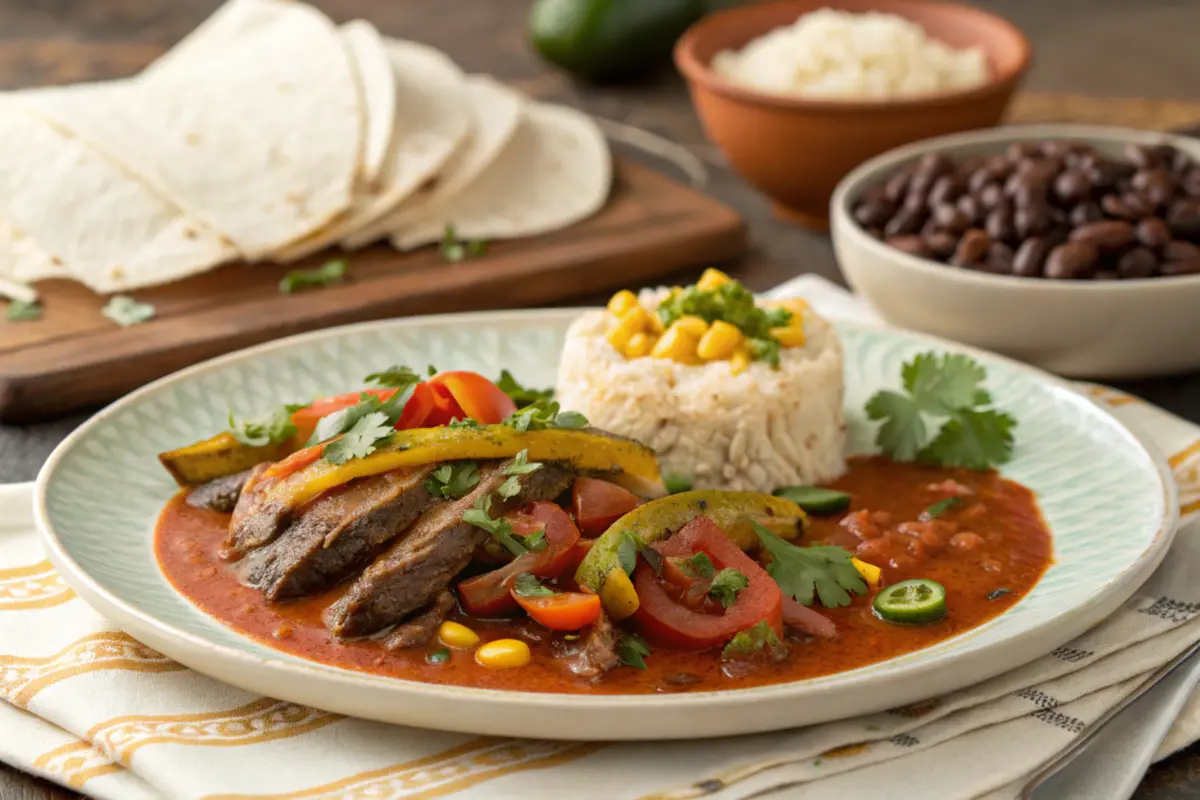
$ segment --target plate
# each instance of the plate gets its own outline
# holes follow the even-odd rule
[[[896,707],[976,683],[1039,657],[1095,625],[1124,602],[1153,571],[1169,547],[1177,517],[1174,484],[1161,457],[1105,411],[1058,380],[1013,362],[932,338],[890,329],[837,325],[846,353],[846,408],[851,452],[870,451],[873,431],[860,410],[874,390],[897,385],[902,362],[930,348],[971,353],[985,364],[996,403],[1019,419],[1015,458],[1002,472],[1035,491],[1054,538],[1055,562],[1030,594],[996,620],[924,650],[852,671],[770,687],[654,696],[595,696],[528,693],[441,686],[370,675],[304,661],[236,633],[200,612],[168,585],[153,556],[152,533],[157,515],[176,487],[156,461],[156,453],[225,429],[228,408],[246,415],[291,399],[343,391],[374,370],[396,363],[497,374],[502,366],[532,385],[551,385],[565,330],[578,309],[451,315],[362,324],[293,337],[207,362],[155,382],[106,408],[62,442],[39,475],[34,509],[50,558],[79,595],[122,630],[190,668],[249,691],[362,718],[478,734],[600,740],[695,738],[782,729]]]

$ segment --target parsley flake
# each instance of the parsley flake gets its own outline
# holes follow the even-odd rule
[[[444,464],[435,469],[424,482],[424,488],[433,498],[448,499],[458,499],[469,493],[472,488],[478,484],[481,478],[478,466],[474,461],[462,461]]]
[[[651,650],[645,641],[638,635],[634,633],[621,633],[618,642],[616,650],[621,664],[641,670],[646,670],[645,657],[651,655]]]
[[[752,523],[757,536],[773,560],[765,568],[784,593],[806,606],[812,606],[815,595],[825,607],[832,608],[848,605],[851,600],[850,593],[867,594],[867,585],[851,561],[851,554],[843,548],[832,546],[798,547],[787,542],[766,528],[756,523]]]
[[[127,296],[117,295],[111,298],[101,311],[104,316],[121,327],[129,327],[143,323],[154,318],[156,314],[156,309],[152,304],[139,302]]]
[[[236,441],[249,447],[261,447],[283,443],[296,434],[297,428],[291,419],[292,412],[297,410],[297,406],[281,406],[264,415],[239,420],[231,409],[228,414],[228,420],[230,431]]]
[[[324,447],[323,456],[329,462],[340,465],[352,459],[367,457],[394,435],[394,423],[390,421],[385,413],[376,411],[362,416],[336,440],[330,442]]]
[[[540,390],[526,387],[519,383],[508,370],[502,370],[500,375],[495,384],[501,391],[505,392],[519,409],[524,408],[540,400],[549,401],[554,399],[554,389]]]
[[[734,568],[726,568],[716,574],[709,589],[709,595],[720,603],[722,607],[727,609],[735,603],[740,592],[748,586],[749,580],[744,574]]]
[[[517,595],[525,597],[538,596],[553,596],[555,593],[550,589],[542,585],[538,578],[529,573],[521,573],[516,578],[513,584],[512,589]]]
[[[432,664],[441,664],[446,662],[450,659],[451,655],[450,651],[446,648],[439,648],[426,656],[426,662]]]
[[[291,294],[305,289],[316,288],[342,283],[347,271],[347,263],[345,259],[337,259],[328,262],[316,269],[294,270],[288,273],[279,282],[278,287],[280,294]]]
[[[487,243],[483,240],[465,240],[458,237],[453,224],[446,224],[440,247],[440,251],[443,259],[448,262],[455,263],[484,256],[487,252]]]
[[[42,308],[36,300],[29,302],[17,299],[9,301],[5,314],[6,321],[13,322],[33,321],[41,318],[42,314]]]

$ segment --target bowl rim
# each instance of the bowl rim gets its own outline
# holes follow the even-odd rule
[[[829,214],[831,223],[841,235],[853,240],[854,245],[891,264],[923,274],[985,288],[1024,289],[1048,294],[1134,292],[1155,292],[1165,288],[1200,286],[1200,274],[1117,280],[1054,280],[1003,275],[965,269],[905,253],[867,234],[851,214],[850,203],[866,186],[875,182],[885,173],[930,152],[974,145],[1006,145],[1014,142],[1045,139],[1074,139],[1090,143],[1123,144],[1167,144],[1184,150],[1200,161],[1200,141],[1175,134],[1118,126],[1051,123],[1007,125],[928,138],[887,151],[864,162],[843,177],[831,196]]]
[[[1027,36],[1014,24],[1005,18],[989,11],[962,3],[939,0],[889,0],[899,8],[888,9],[888,13],[904,16],[904,8],[926,8],[939,12],[951,10],[976,16],[999,29],[1017,44],[1018,56],[1015,66],[988,76],[985,82],[974,87],[878,100],[824,98],[818,99],[774,93],[741,84],[721,77],[696,55],[696,48],[712,31],[731,19],[764,8],[794,6],[798,0],[772,0],[729,8],[706,15],[687,29],[675,44],[673,55],[676,66],[688,82],[733,99],[786,110],[853,114],[898,113],[955,105],[995,94],[1017,84],[1028,71],[1032,58],[1032,48]],[[830,0],[824,7],[837,9],[837,0]]]

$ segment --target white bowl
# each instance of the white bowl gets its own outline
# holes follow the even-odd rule
[[[1120,281],[1065,281],[1000,276],[957,268],[904,253],[868,235],[851,217],[851,204],[863,191],[931,150],[959,157],[999,154],[1013,141],[1062,139],[1085,143],[1104,153],[1119,156],[1126,143],[1171,144],[1200,161],[1200,141],[1152,132],[1100,126],[1042,125],[1008,126],[929,139],[887,152],[863,164],[842,179],[831,200],[831,230],[836,255],[851,287],[865,297],[888,323],[992,350],[1068,377],[1132,378],[1200,370],[1200,275]]]

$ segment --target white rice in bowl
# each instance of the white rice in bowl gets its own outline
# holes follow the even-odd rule
[[[657,451],[663,474],[691,478],[696,489],[715,488],[769,493],[783,486],[815,484],[831,480],[844,473],[843,350],[832,325],[807,309],[803,315],[806,345],[782,349],[778,370],[759,360],[737,375],[726,360],[694,367],[659,358],[626,359],[605,338],[610,316],[604,311],[587,312],[571,326],[562,352],[556,396],[562,407],[581,412],[598,428],[642,442]],[[647,308],[654,309],[664,293],[641,297]]]

